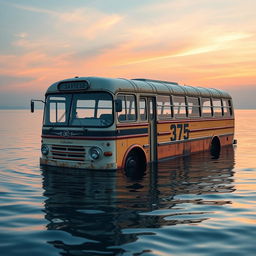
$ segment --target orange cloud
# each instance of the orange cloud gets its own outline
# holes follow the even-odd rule
[[[33,81],[25,83],[21,82],[15,86],[45,88],[51,83],[57,80],[77,75],[82,76],[93,75],[117,77],[146,77],[157,79],[176,81],[184,84],[224,87],[230,85],[255,84],[256,79],[255,64],[256,49],[254,28],[256,24],[251,19],[252,9],[240,4],[225,6],[224,10],[217,8],[208,1],[200,0],[196,3],[181,0],[162,3],[156,3],[122,13],[109,13],[86,7],[76,8],[63,12],[21,5],[12,5],[21,10],[41,14],[51,18],[53,22],[51,30],[36,36],[26,30],[15,32],[15,39],[11,44],[22,53],[18,54],[0,55],[0,75],[17,75],[23,77],[35,77]],[[250,22],[230,11],[235,9],[240,10],[250,18]],[[241,26],[234,28],[233,22],[240,20]]]

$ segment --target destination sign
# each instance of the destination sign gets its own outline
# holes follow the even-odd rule
[[[58,85],[58,89],[61,91],[65,91],[82,90],[87,90],[89,87],[89,85],[87,81],[71,81],[69,82],[63,82]]]

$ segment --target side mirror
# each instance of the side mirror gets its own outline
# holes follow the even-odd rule
[[[122,112],[122,100],[118,99],[116,99],[115,102],[115,106],[116,112]]]
[[[31,112],[34,113],[34,102],[35,101],[31,100]]]
[[[34,102],[41,102],[45,104],[45,101],[41,100],[32,99],[31,102],[31,112],[34,113]]]

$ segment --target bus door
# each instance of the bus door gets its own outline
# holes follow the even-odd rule
[[[156,112],[156,98],[154,97],[147,97],[148,107],[147,107],[149,127],[149,135],[150,157],[150,161],[152,162],[157,160],[157,125],[156,121],[157,117]]]

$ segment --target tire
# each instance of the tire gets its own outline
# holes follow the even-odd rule
[[[210,151],[211,154],[214,159],[218,159],[220,154],[221,148],[220,142],[218,138],[216,137],[214,137],[211,144]]]
[[[128,155],[125,162],[125,173],[127,177],[137,178],[142,177],[144,173],[146,168],[144,167],[146,166],[143,160],[141,158],[140,160],[139,154],[133,151],[128,154]]]

